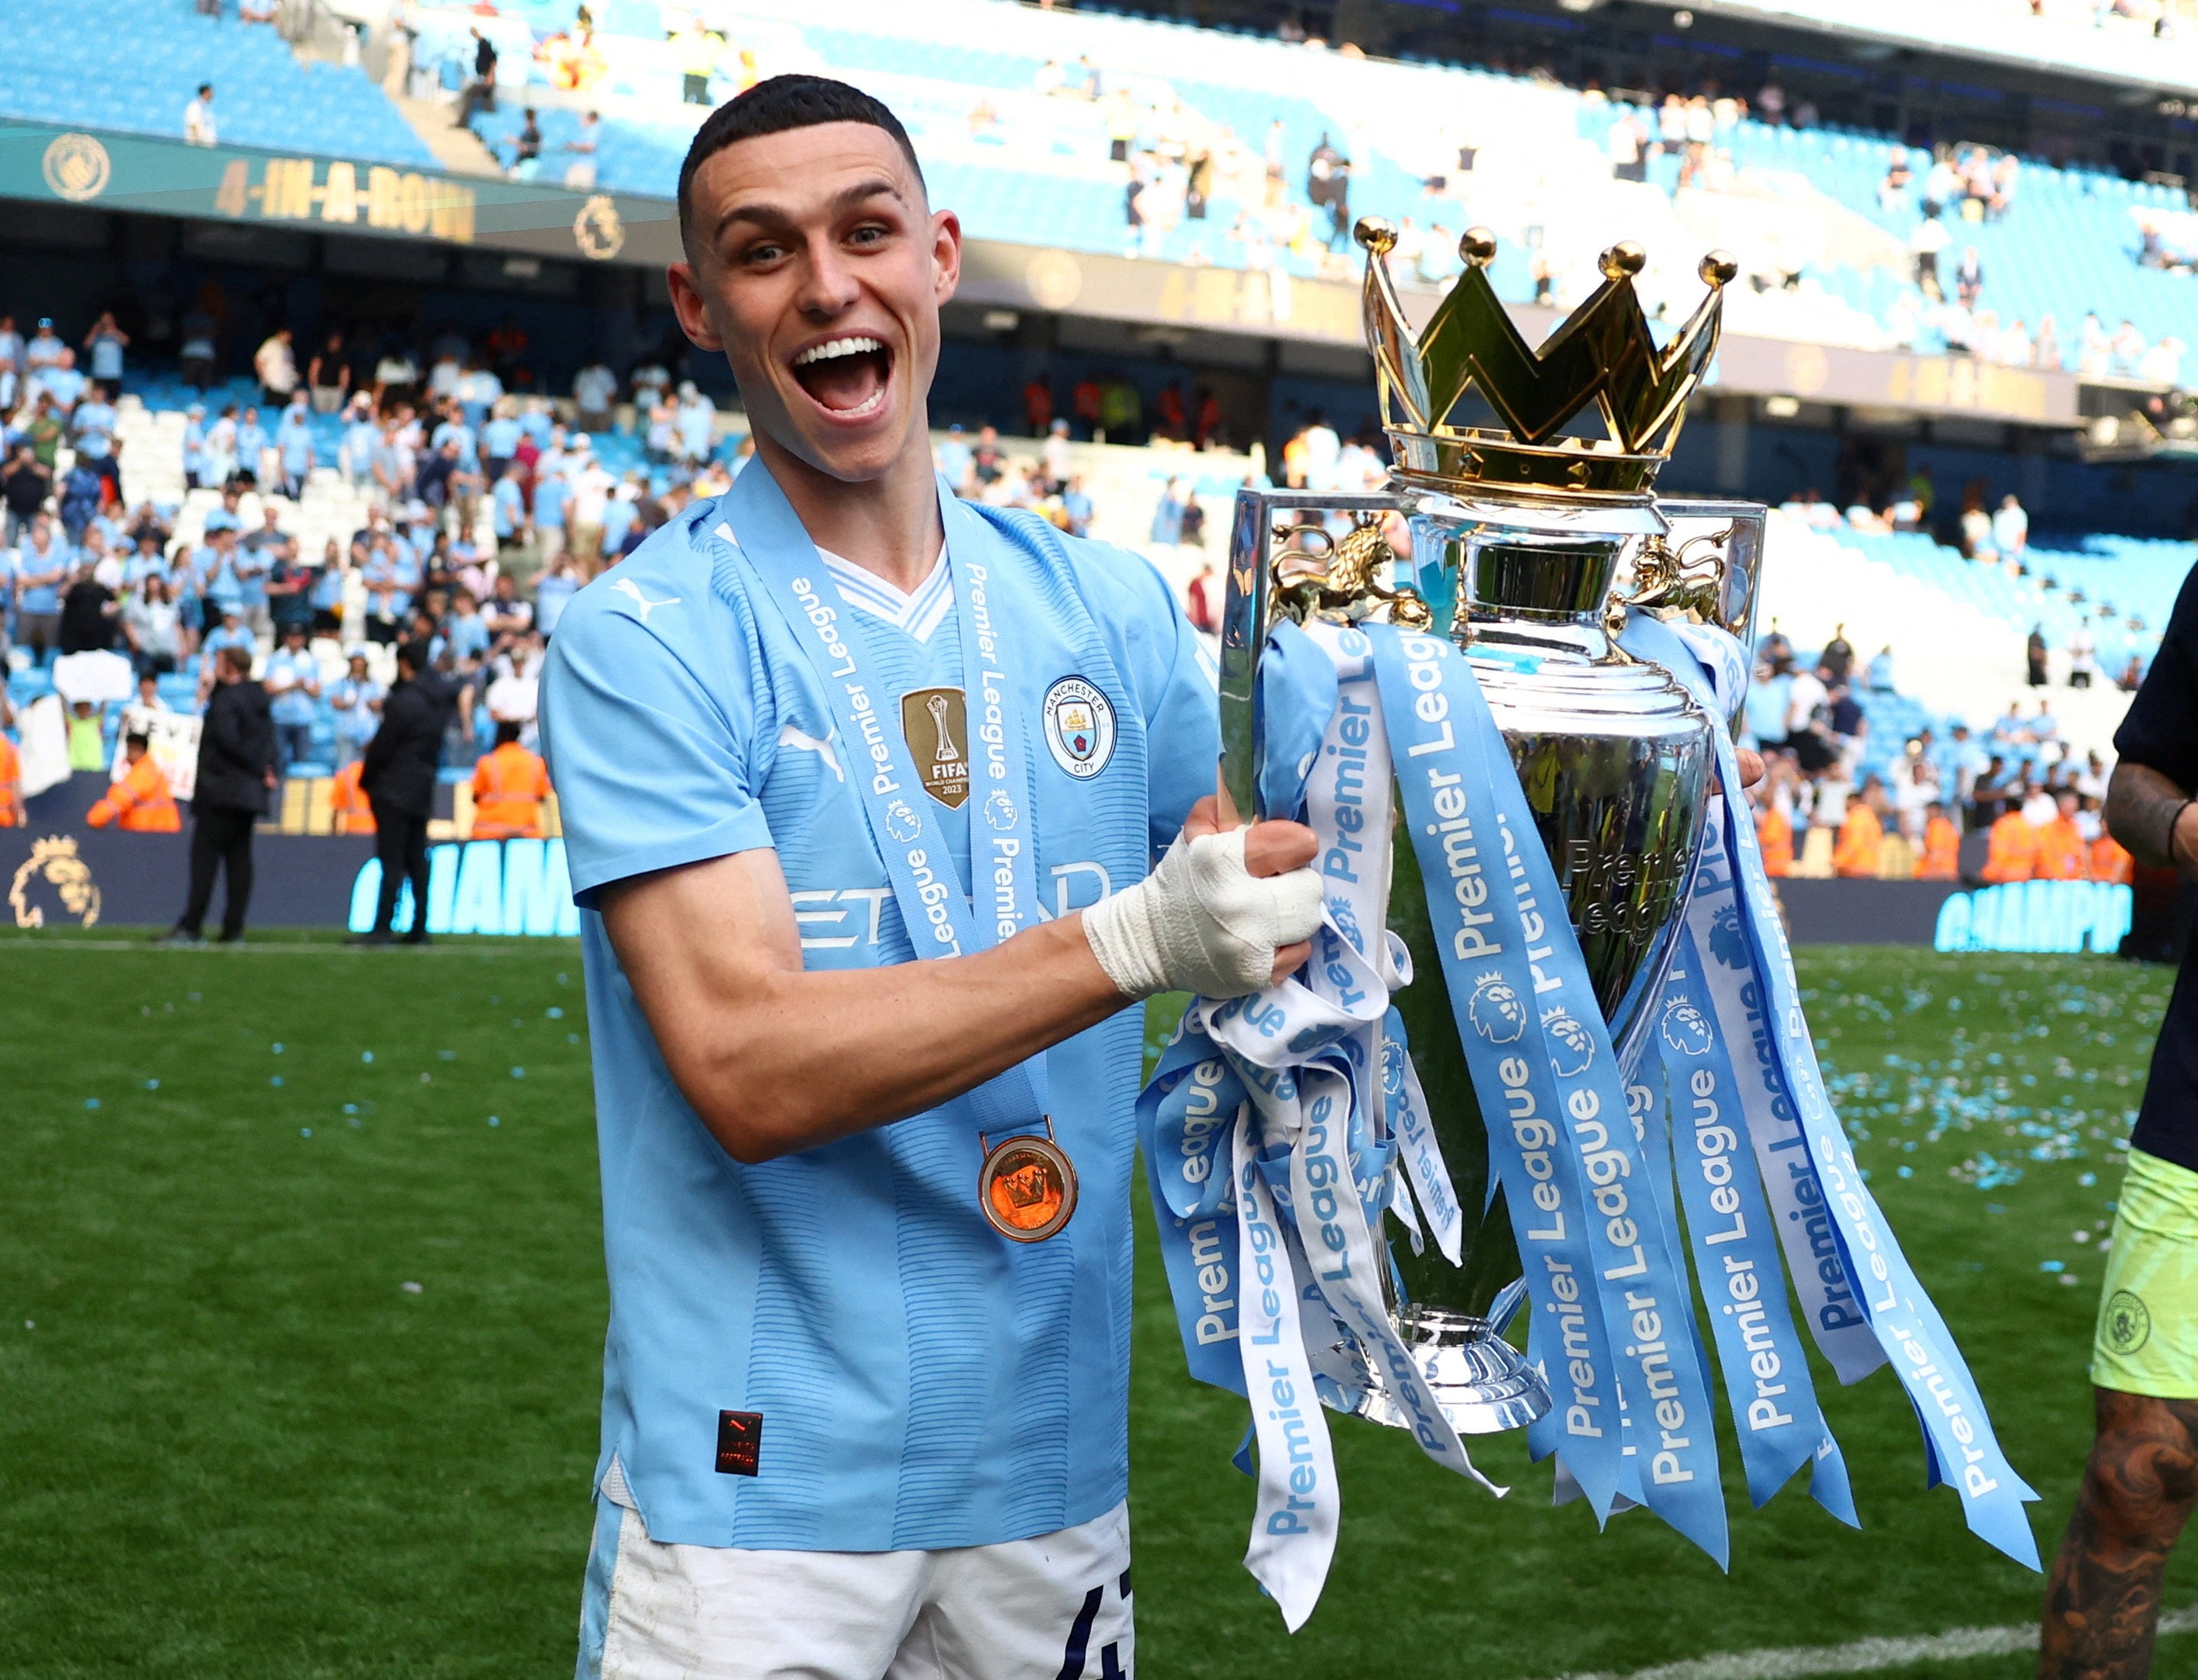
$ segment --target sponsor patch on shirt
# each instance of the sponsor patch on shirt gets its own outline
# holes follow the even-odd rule
[[[763,1420],[761,1413],[730,1410],[720,1410],[715,1467],[718,1474],[755,1477],[759,1474],[759,1450]]]

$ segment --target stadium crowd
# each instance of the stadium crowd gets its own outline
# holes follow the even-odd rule
[[[1840,627],[1813,661],[1800,658],[1786,637],[1774,632],[1760,642],[1742,723],[1746,735],[1765,755],[1767,776],[1750,793],[1768,872],[1772,875],[1956,881],[1964,878],[1962,836],[1980,830],[1987,835],[1986,855],[1974,876],[1986,882],[2066,879],[2129,882],[2131,857],[2106,831],[2102,814],[2108,768],[2096,752],[2079,756],[2067,745],[2049,696],[2039,695],[2030,711],[2016,700],[1986,730],[1953,721],[1943,735],[1928,725],[1899,744],[1882,775],[1863,768],[1872,747],[1867,699],[1894,692],[1893,649],[1888,646],[1864,663]]]

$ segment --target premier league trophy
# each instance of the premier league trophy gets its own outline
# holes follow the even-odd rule
[[[1416,336],[1384,269],[1394,230],[1367,219],[1364,309],[1394,465],[1383,494],[1243,490],[1236,508],[1220,660],[1223,818],[1298,817],[1313,830],[1327,904],[1305,966],[1256,997],[1193,1001],[1139,1102],[1140,1135],[1190,1371],[1250,1400],[1259,1491],[1247,1564],[1296,1628],[1313,1607],[1333,1550],[1340,1504],[1323,1410],[1406,1428],[1429,1458],[1476,1481],[1466,1439],[1515,1427],[1598,1519],[1643,1504],[1723,1562],[1728,1549],[1709,1346],[1757,1504],[1806,1467],[1811,1497],[1852,1523],[1847,1474],[1811,1386],[1807,1340],[1846,1382],[1892,1363],[1974,1531],[2034,1567],[2021,1482],[2001,1456],[1960,1355],[1875,1206],[1824,1090],[1732,747],[1766,524],[1759,505],[1659,498],[1653,487],[1715,352],[1730,258],[1702,259],[1703,304],[1660,348],[1634,292],[1644,253],[1622,242],[1602,256],[1603,282],[1538,350],[1526,344],[1488,280],[1495,239],[1468,231],[1463,274]],[[1524,1352],[1503,1333],[1527,1309]]]
[[[1496,241],[1482,229],[1464,235],[1465,272],[1415,341],[1382,260],[1396,239],[1387,223],[1367,218],[1356,230],[1369,255],[1364,305],[1395,464],[1388,493],[1367,497],[1245,489],[1237,497],[1220,654],[1224,783],[1241,812],[1259,811],[1258,775],[1267,735],[1259,676],[1270,632],[1282,617],[1360,622],[1380,613],[1408,629],[1439,624],[1466,654],[1530,797],[1613,1039],[1626,1061],[1662,973],[1712,782],[1711,720],[1671,673],[1621,651],[1614,635],[1628,606],[1693,618],[1746,637],[1762,555],[1765,510],[1758,504],[1659,500],[1651,489],[1717,343],[1722,289],[1736,270],[1721,253],[1701,264],[1710,294],[1666,351],[1657,350],[1632,286],[1645,261],[1638,245],[1618,244],[1601,259],[1605,282],[1538,353],[1526,346],[1486,277]],[[1502,1189],[1488,1197],[1486,1131],[1451,1021],[1451,1003],[1429,933],[1415,848],[1397,841],[1389,923],[1410,948],[1415,983],[1397,994],[1434,1132],[1468,1219],[1464,1264],[1394,1243],[1398,1322],[1455,1427],[1475,1434],[1524,1425],[1548,1410],[1548,1390],[1501,1334],[1520,1267]],[[1381,528],[1392,512],[1408,521],[1414,584],[1390,589],[1394,559]],[[1447,424],[1469,386],[1483,395],[1503,429]],[[1592,401],[1609,434],[1594,441],[1561,433]],[[1405,1421],[1376,1381],[1364,1391],[1366,1416]]]

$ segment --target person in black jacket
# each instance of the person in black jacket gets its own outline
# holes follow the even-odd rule
[[[397,656],[398,680],[385,700],[381,724],[366,749],[359,783],[369,798],[376,827],[376,852],[381,865],[380,895],[374,929],[353,940],[362,944],[389,944],[401,883],[409,879],[412,885],[413,921],[403,942],[425,945],[428,878],[427,828],[433,809],[442,741],[451,699],[431,666],[430,643],[416,638],[400,645]]]
[[[225,865],[227,887],[219,942],[233,943],[241,939],[253,881],[252,842],[254,825],[265,813],[270,792],[276,786],[275,739],[269,698],[261,685],[250,678],[251,652],[242,647],[224,647],[217,655],[217,679],[203,716],[194,797],[189,895],[183,914],[166,939],[176,944],[199,944],[218,865]]]

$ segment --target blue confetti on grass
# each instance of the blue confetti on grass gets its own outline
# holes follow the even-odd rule
[[[300,1137],[310,1138],[313,1136],[311,1127],[300,1127]]]
[[[511,1077],[515,1078],[523,1078],[525,1075],[525,1070],[523,1067],[514,1067],[511,1070]]]
[[[553,1006],[545,1010],[547,1018],[552,1020],[563,1020],[565,1011],[561,1008]]]
[[[371,1050],[362,1052],[362,1062],[367,1064],[372,1064],[375,1060],[375,1055]]]
[[[270,1086],[277,1088],[282,1087],[284,1082],[282,1076],[278,1075],[270,1077]]]
[[[344,1103],[342,1107],[342,1112],[347,1115],[356,1115],[358,1112],[358,1105],[354,1103]]]
[[[2040,1262],[2039,1268],[2042,1272],[2056,1274],[2062,1272],[2066,1270],[2065,1263],[2059,1260],[2047,1260]]]
[[[143,1088],[148,1090],[157,1090],[160,1087],[160,1080],[156,1078],[148,1078],[143,1082]]]
[[[281,1055],[285,1053],[285,1044],[278,1042],[271,1044],[271,1054]]]
[[[96,1097],[86,1099],[85,1107],[87,1110],[96,1110],[101,1107],[101,1100]]]
[[[491,1128],[500,1127],[500,1118],[495,1115],[491,1115],[487,1120],[487,1124]]]

